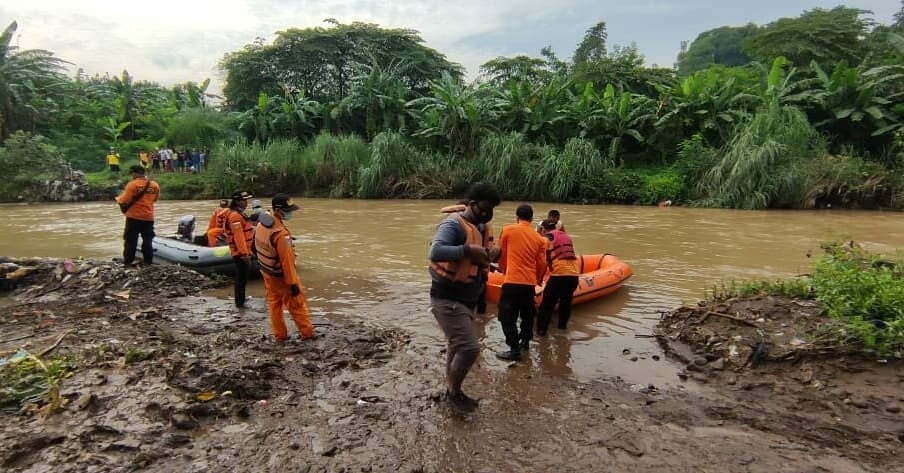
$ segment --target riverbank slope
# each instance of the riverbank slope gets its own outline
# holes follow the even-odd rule
[[[51,394],[33,393],[10,404],[5,396],[0,442],[3,467],[12,471],[117,471],[125,468],[146,471],[209,470],[270,471],[589,471],[604,467],[618,471],[899,471],[899,459],[904,452],[900,415],[884,404],[835,402],[820,416],[801,409],[801,394],[782,383],[708,383],[691,380],[687,390],[628,384],[614,378],[583,382],[538,374],[556,337],[536,343],[530,361],[496,371],[480,363],[466,384],[482,401],[478,413],[463,417],[450,412],[441,401],[443,347],[416,344],[402,331],[337,319],[317,318],[318,339],[278,345],[268,341],[265,308],[259,300],[240,312],[226,301],[202,296],[201,289],[220,284],[188,270],[164,266],[128,270],[97,261],[4,260],[32,268],[0,321],[0,358],[11,361],[24,352],[40,356],[43,366],[18,360],[3,368],[4,382],[30,374],[44,380]],[[904,399],[904,375],[899,364],[861,365],[856,372],[837,371],[830,382],[873,383],[886,396]],[[828,390],[828,383],[823,388],[801,387],[804,392]]]

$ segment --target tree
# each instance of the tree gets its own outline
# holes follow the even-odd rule
[[[904,30],[904,0],[901,0],[901,7],[898,12],[894,13],[894,22],[892,25],[893,28],[901,30]]]
[[[577,66],[589,62],[597,61],[605,57],[607,53],[606,44],[608,36],[606,23],[602,21],[588,29],[583,39],[574,52],[572,62]]]
[[[830,10],[816,8],[805,12],[797,18],[782,18],[760,29],[747,43],[747,49],[753,55],[767,62],[782,55],[794,65],[807,68],[811,62],[828,63],[840,61],[857,62],[864,56],[864,40],[872,23],[863,17],[868,11],[840,6]]]
[[[513,57],[505,57],[501,56],[486,62],[480,66],[481,77],[494,84],[506,84],[512,81],[538,81],[546,78],[550,75],[547,60],[522,55]]]
[[[724,26],[701,33],[688,47],[679,54],[676,66],[679,76],[686,77],[696,72],[707,68],[712,65],[737,66],[742,66],[750,63],[752,59],[743,49],[745,42],[757,33],[758,27],[751,23],[741,27]]]
[[[495,114],[494,102],[487,100],[489,93],[485,84],[479,86],[467,85],[446,73],[440,80],[432,82],[430,95],[410,101],[408,105],[414,112],[419,128],[414,136],[435,139],[447,145],[450,152],[458,156],[470,157],[474,156],[481,137],[492,129],[491,121]]]
[[[274,95],[286,92],[293,94],[301,93],[324,104],[337,103],[346,97],[354,85],[353,81],[364,67],[376,64],[384,67],[393,62],[400,62],[409,65],[400,79],[406,88],[416,94],[425,93],[429,88],[430,81],[438,79],[445,73],[459,79],[463,71],[459,65],[449,62],[444,55],[423,45],[423,40],[416,30],[383,28],[375,24],[357,22],[345,25],[329,19],[330,26],[279,31],[271,45],[259,39],[241,50],[225,55],[219,66],[227,74],[224,92],[228,106],[239,110],[253,107],[259,93]]]
[[[172,91],[173,98],[177,109],[181,110],[185,108],[202,108],[208,106],[209,99],[219,99],[223,98],[214,94],[208,94],[207,90],[210,84],[210,79],[208,78],[198,83],[189,81],[173,86]]]
[[[410,66],[401,62],[392,62],[385,67],[375,64],[363,67],[361,73],[352,79],[352,86],[347,96],[341,100],[332,113],[334,118],[341,116],[350,117],[352,124],[351,131],[363,131],[366,136],[371,139],[381,132],[390,130],[399,131],[405,129],[408,113],[406,106],[410,92],[403,82],[407,70]]]
[[[810,66],[816,73],[819,85],[816,94],[818,104],[812,112],[816,128],[836,138],[837,142],[850,143],[862,149],[877,151],[890,144],[895,131],[904,128],[904,124],[895,112],[896,94],[892,93],[891,85],[904,83],[904,66],[896,65],[878,67],[865,70],[859,67],[850,67],[844,62],[838,63],[829,74],[815,62]]]
[[[65,82],[62,72],[66,62],[53,56],[51,52],[43,50],[21,50],[11,43],[17,29],[17,24],[14,20],[0,36],[0,141],[5,140],[14,130],[33,127],[42,110],[35,106],[35,101],[41,99],[52,100],[53,96]]]

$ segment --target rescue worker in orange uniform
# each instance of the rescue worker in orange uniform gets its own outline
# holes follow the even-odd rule
[[[479,355],[480,348],[474,325],[474,312],[486,284],[486,268],[496,255],[491,249],[486,232],[487,224],[492,220],[495,207],[499,205],[501,199],[495,187],[487,184],[474,184],[468,191],[462,212],[454,211],[438,225],[429,254],[431,283],[430,296],[431,310],[447,341],[446,364],[446,400],[454,410],[469,411],[478,407],[478,401],[462,393],[462,383]]]
[[[229,199],[224,199],[220,201],[220,206],[213,213],[210,218],[206,233],[209,247],[214,247],[226,244],[226,238],[224,232],[225,220],[229,210]]]
[[[236,308],[244,308],[246,300],[245,290],[250,270],[254,232],[254,227],[243,212],[247,208],[248,200],[254,196],[245,191],[236,191],[232,196],[224,224],[224,230],[235,265],[234,296]]]
[[[499,239],[500,254],[499,263],[500,269],[505,275],[501,290],[498,315],[509,351],[496,353],[497,358],[509,361],[516,361],[521,359],[521,351],[529,348],[529,343],[533,336],[536,288],[542,281],[547,269],[546,253],[549,241],[532,229],[533,210],[530,205],[522,204],[516,210],[517,223],[504,226]],[[521,322],[519,331],[518,323],[519,317]]]
[[[136,254],[139,234],[142,239],[141,248],[144,264],[151,265],[154,253],[152,243],[155,236],[154,229],[154,203],[158,200],[160,193],[159,185],[145,176],[145,168],[136,165],[129,168],[132,179],[126,186],[123,192],[115,199],[126,218],[124,234],[124,242],[123,263],[128,266],[133,264]]]
[[[255,250],[261,270],[265,287],[271,328],[274,338],[281,342],[288,339],[287,329],[283,316],[283,308],[287,308],[302,339],[314,337],[314,328],[310,321],[309,311],[295,264],[295,255],[292,237],[284,222],[291,219],[298,206],[292,203],[287,194],[277,194],[272,200],[273,215],[261,211],[258,218],[258,224],[255,231]]]
[[[479,229],[484,236],[487,249],[491,252],[491,262],[495,261],[498,254],[498,249],[495,245],[495,241],[492,224],[488,223],[478,225]],[[478,298],[476,309],[476,313],[481,315],[486,314],[486,285],[484,285]],[[444,207],[439,211],[444,214],[448,214],[465,212],[467,209],[466,201],[458,204]],[[481,268],[484,280],[487,280],[490,267]]]

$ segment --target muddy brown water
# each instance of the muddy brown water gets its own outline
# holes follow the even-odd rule
[[[678,366],[663,358],[653,339],[635,336],[650,334],[661,312],[702,298],[706,289],[721,281],[792,276],[808,271],[807,253],[818,254],[820,241],[851,238],[876,250],[889,251],[904,243],[904,215],[896,213],[840,211],[748,211],[620,206],[581,206],[535,203],[537,215],[558,207],[580,253],[614,253],[632,265],[635,275],[622,290],[608,297],[576,307],[569,331],[539,342],[531,352],[530,372],[586,380],[618,375],[630,383],[668,385],[679,383],[675,375]],[[315,317],[347,317],[410,330],[422,342],[440,345],[441,336],[428,309],[429,280],[425,268],[425,256],[444,201],[380,201],[299,199],[303,210],[288,224],[297,238],[300,273]],[[122,217],[111,203],[0,205],[0,255],[110,258],[121,252]],[[197,215],[197,225],[203,229],[216,203],[209,201],[165,201],[157,205],[157,234],[173,233],[180,215]],[[483,366],[505,368],[486,351],[503,348],[501,329],[494,319],[495,307],[491,305],[482,325]],[[497,229],[513,220],[515,203],[506,203],[497,210],[494,222]],[[260,302],[264,288],[255,281],[249,291]],[[228,298],[228,289],[216,294]]]

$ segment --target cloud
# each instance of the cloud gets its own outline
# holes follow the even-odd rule
[[[710,0],[566,0],[551,2],[547,0],[320,0],[156,0],[152,2],[97,0],[25,0],[0,6],[0,21],[19,20],[20,47],[48,49],[89,73],[116,74],[127,68],[137,79],[157,81],[165,85],[212,77],[212,91],[221,87],[217,64],[224,54],[237,49],[259,37],[272,38],[274,32],[291,27],[323,26],[325,17],[345,22],[360,21],[419,30],[429,46],[446,54],[449,59],[465,66],[473,78],[481,63],[498,55],[537,54],[542,47],[549,44],[562,58],[569,57],[586,29],[597,21],[605,20],[609,27],[609,43],[637,44],[649,63],[671,65],[682,40],[691,40],[702,31],[727,24],[766,23],[782,16],[791,16],[813,7],[833,8],[838,0],[758,0],[755,10],[745,2]],[[889,0],[849,0],[848,5],[875,11],[877,21],[888,22],[899,5]]]

